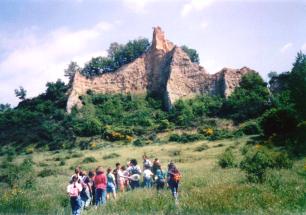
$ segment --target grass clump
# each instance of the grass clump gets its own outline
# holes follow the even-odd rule
[[[93,157],[91,156],[89,157],[85,157],[82,162],[83,163],[93,163],[98,161]]]
[[[38,177],[42,177],[42,178],[51,176],[55,176],[57,175],[57,171],[54,169],[49,168],[45,168],[38,173]]]
[[[104,160],[112,159],[115,158],[120,157],[120,155],[116,153],[111,153],[102,157]]]
[[[169,142],[170,141],[181,143],[185,143],[192,142],[204,139],[204,136],[200,134],[192,134],[184,133],[180,135],[178,134],[171,134],[169,138]]]
[[[203,144],[199,146],[197,146],[194,150],[194,151],[199,152],[201,152],[210,148],[209,147],[207,144]]]
[[[229,149],[226,149],[224,153],[219,156],[218,162],[219,166],[221,166],[223,168],[227,168],[236,166],[235,165],[235,159],[234,154],[231,148],[227,148]]]

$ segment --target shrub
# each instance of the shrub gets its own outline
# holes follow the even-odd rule
[[[201,145],[196,147],[194,151],[201,152],[208,149],[209,148],[207,144],[203,144]]]
[[[167,119],[163,119],[165,120],[161,120],[159,123],[159,125],[158,130],[161,131],[165,130],[169,128],[171,124],[170,123]]]
[[[61,160],[59,164],[59,166],[64,166],[66,164],[65,160]]]
[[[281,109],[273,108],[266,112],[262,115],[261,124],[262,129],[265,136],[268,137],[274,134],[282,136],[290,133],[296,128],[297,124],[297,120],[293,111],[289,109]]]
[[[289,157],[287,153],[285,152],[277,152],[277,154],[276,152],[274,156],[273,154],[273,166],[271,167],[278,168],[285,168],[289,169],[292,168],[293,162]]]
[[[33,174],[33,170],[34,170],[33,166],[34,162],[30,159],[25,159],[20,165],[8,164],[7,168],[3,171],[5,172],[1,175],[1,177],[6,180],[2,181],[5,182],[11,187],[26,189],[29,188],[33,188],[35,185],[35,177]]]
[[[39,178],[40,177],[44,177],[53,176],[57,175],[57,171],[54,169],[44,168],[43,170],[38,173]]]
[[[103,157],[104,160],[116,158],[121,156],[120,155],[116,153],[112,153],[104,156]]]
[[[234,167],[235,165],[235,160],[234,155],[232,149],[228,148],[229,149],[226,149],[224,153],[219,156],[218,160],[218,164],[223,168]]]
[[[245,123],[244,123],[240,129],[244,134],[248,135],[259,134],[261,131],[261,129],[258,122],[256,121],[249,121]]]
[[[81,141],[80,144],[80,149],[82,150],[86,150],[90,148],[90,142],[88,141]]]
[[[139,139],[135,139],[137,140],[133,141],[133,145],[139,147],[146,145],[145,144],[144,140]]]
[[[94,157],[90,156],[92,157],[85,157],[82,162],[83,163],[90,163],[97,162],[97,161]]]
[[[244,171],[245,171],[247,175],[247,179],[251,182],[255,182],[256,183],[260,182],[261,183],[265,180],[266,170],[268,168],[272,166],[273,160],[267,150],[263,149],[258,149],[251,151],[248,153],[246,153],[243,159],[240,164],[240,168]]]
[[[25,153],[28,154],[32,154],[34,151],[34,147],[32,146],[27,146],[25,149]]]
[[[76,153],[71,154],[71,158],[79,158],[83,156],[83,155],[84,154],[80,153],[74,152]]]
[[[184,133],[180,135],[178,134],[171,134],[169,138],[169,141],[172,141],[182,143],[192,142],[204,139],[204,136],[200,134],[192,134]]]

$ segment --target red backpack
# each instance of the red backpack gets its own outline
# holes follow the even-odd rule
[[[174,172],[173,179],[175,182],[179,182],[180,181],[182,176],[181,175],[179,172],[176,172],[175,174]]]

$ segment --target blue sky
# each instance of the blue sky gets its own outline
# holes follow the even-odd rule
[[[81,67],[94,56],[105,55],[109,44],[115,41],[123,43],[141,36],[151,39],[152,27],[157,25],[162,27],[168,39],[178,45],[186,45],[197,50],[200,55],[201,64],[211,73],[217,72],[224,67],[237,68],[247,66],[259,72],[265,79],[270,71],[276,71],[281,72],[290,70],[296,54],[300,50],[306,53],[306,0],[295,1],[243,0],[245,1],[221,0],[21,0],[0,0],[0,103],[9,103],[15,106],[18,102],[13,90],[22,85],[28,92],[28,97],[36,96],[44,91],[46,82],[55,81],[60,78],[64,81],[63,72],[71,60],[77,61]]]

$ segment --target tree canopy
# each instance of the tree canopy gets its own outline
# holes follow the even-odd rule
[[[192,62],[195,63],[199,64],[200,63],[200,59],[198,54],[196,50],[188,47],[186,45],[182,45],[184,46],[181,46],[182,50],[187,54]]]
[[[106,57],[99,56],[91,59],[85,66],[81,73],[87,77],[92,77],[100,75],[104,73],[111,72],[115,71],[123,65],[131,62],[144,53],[148,48],[150,44],[147,38],[141,38],[134,40],[130,41],[126,44],[111,43],[111,44],[108,50],[108,56]]]

